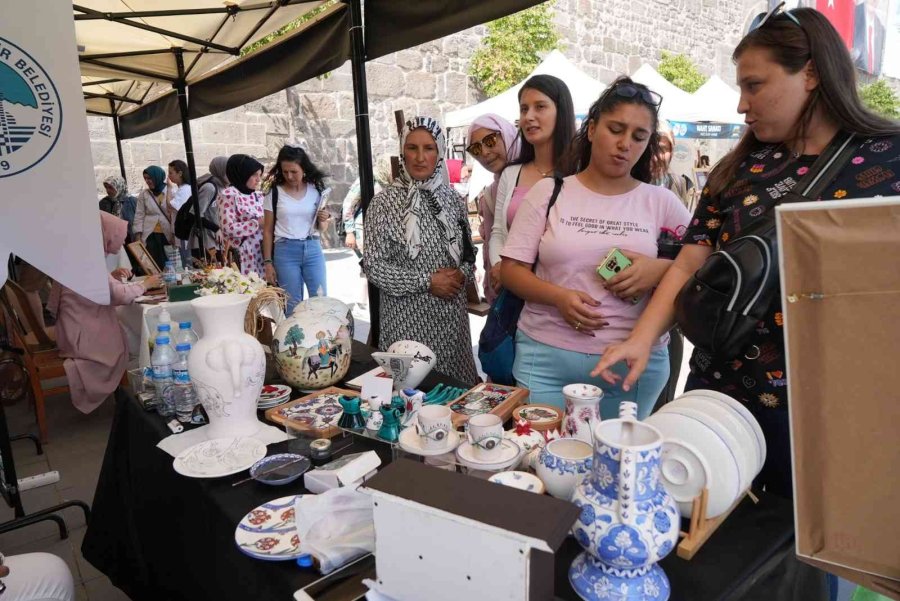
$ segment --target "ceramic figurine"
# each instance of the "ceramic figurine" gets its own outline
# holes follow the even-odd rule
[[[335,384],[345,376],[350,366],[352,339],[347,317],[340,314],[340,310],[325,301],[341,302],[323,297],[315,297],[297,304],[291,317],[285,319],[277,326],[272,344],[272,349],[278,372],[286,382],[303,390],[318,390]]]
[[[195,392],[209,419],[208,439],[252,436],[264,425],[257,419],[257,400],[261,391],[265,374],[265,353],[257,339],[244,331],[244,318],[252,296],[235,294],[206,295],[190,302],[202,326],[204,334],[194,345],[189,355],[188,365]]]
[[[600,421],[600,403],[603,396],[602,390],[596,386],[585,384],[571,384],[564,387],[562,391],[565,398],[566,408],[562,427],[565,436],[582,440],[593,445],[592,428],[595,423]]]
[[[389,442],[395,442],[399,439],[400,427],[400,423],[403,411],[392,404],[390,405],[381,405],[380,412],[382,416],[382,424],[378,431],[378,437]]]
[[[368,402],[369,406],[369,413],[366,425],[366,429],[371,430],[377,430],[382,426],[383,418],[380,409],[383,403],[382,398],[376,395],[369,398]]]
[[[660,462],[662,437],[656,429],[635,419],[636,407],[635,403],[621,403],[620,418],[596,424],[592,474],[576,488],[571,501],[581,508],[580,517],[571,530],[584,550],[574,561],[569,572],[570,583],[582,599],[595,600],[614,598],[626,601],[664,601],[669,598],[670,588],[666,575],[656,563],[674,549],[681,523],[676,503],[664,487],[660,477]]]
[[[341,395],[338,400],[343,412],[338,422],[338,427],[349,429],[360,429],[365,427],[365,421],[362,415],[360,405],[362,400],[358,397],[350,397]]]

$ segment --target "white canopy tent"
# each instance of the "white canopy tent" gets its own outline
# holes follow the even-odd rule
[[[694,106],[692,110],[687,112],[680,120],[685,121],[706,121],[731,124],[744,124],[744,116],[737,112],[737,108],[740,98],[740,94],[719,77],[713,74],[692,96],[694,100]]]
[[[671,121],[686,121],[683,116],[692,111],[692,106],[696,102],[689,93],[679,88],[667,80],[651,66],[645,63],[630,76],[632,80],[646,86],[651,90],[662,96],[662,103],[660,109],[660,116],[664,119]]]
[[[586,114],[592,103],[596,101],[605,87],[605,85],[578,68],[558,50],[552,50],[528,77],[540,74],[554,75],[566,83],[572,95],[576,116],[582,116]],[[447,113],[444,120],[445,128],[462,127],[467,126],[479,116],[488,113],[495,113],[514,123],[518,118],[519,112],[518,93],[526,79],[498,95],[471,106]]]

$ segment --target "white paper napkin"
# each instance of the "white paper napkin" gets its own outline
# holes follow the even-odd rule
[[[209,440],[208,431],[208,424],[204,426],[181,433],[168,436],[158,443],[157,447],[174,457],[178,456],[181,452],[199,443]],[[260,428],[248,437],[257,439],[267,445],[288,440],[289,436],[284,431],[272,426],[260,423]]]

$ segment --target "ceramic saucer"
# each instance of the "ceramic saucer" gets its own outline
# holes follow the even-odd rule
[[[545,491],[545,487],[542,481],[536,476],[528,472],[516,471],[508,471],[495,474],[489,478],[489,481],[513,488],[542,495]]]
[[[265,457],[254,464],[250,469],[250,476],[259,482],[271,485],[282,485],[295,481],[311,467],[311,461],[302,455],[291,453],[283,453]]]
[[[234,474],[247,469],[266,455],[266,445],[261,441],[251,438],[220,438],[201,442],[181,452],[175,459],[173,463],[175,471],[182,475],[197,478],[215,478]]]
[[[257,410],[263,410],[268,409],[279,406],[291,400],[290,394],[286,396],[274,399],[273,400],[264,402],[260,401],[257,404]]]
[[[235,541],[240,551],[254,558],[269,561],[283,561],[293,559],[301,554],[299,536],[296,529],[294,504],[299,495],[293,495],[280,498],[266,503],[250,511],[237,526],[235,533]]]
[[[508,439],[503,439],[501,446],[496,459],[486,462],[475,457],[473,445],[469,442],[465,441],[457,447],[456,454],[461,464],[471,469],[487,471],[499,471],[504,470],[515,464],[520,458],[522,451],[517,443]]]
[[[263,403],[284,397],[284,396],[288,396],[292,393],[292,389],[288,386],[284,385],[264,385],[258,398],[258,403]]]
[[[408,453],[424,456],[435,456],[449,453],[456,449],[460,441],[460,436],[455,430],[448,433],[446,445],[439,449],[428,449],[423,446],[421,438],[416,431],[415,427],[408,427],[402,431],[399,437],[398,442],[401,448]]]

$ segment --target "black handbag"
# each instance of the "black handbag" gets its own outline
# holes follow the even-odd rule
[[[759,322],[763,320],[779,291],[779,259],[774,208],[763,218],[741,232],[740,236],[718,247],[706,260],[699,270],[687,281],[675,299],[675,312],[676,320],[682,331],[696,348],[727,361],[742,355],[752,359],[758,356],[758,349],[749,348],[749,341]],[[805,175],[783,199],[781,203],[815,200],[845,166],[857,148],[853,143],[854,135],[839,132]]]
[[[488,375],[493,383],[509,385],[515,385],[515,379],[512,374],[515,355],[515,339],[519,317],[524,305],[525,301],[504,287],[492,304],[484,327],[480,335],[478,355],[482,370]],[[549,214],[557,199],[563,183],[562,175],[554,174],[554,188],[548,204],[546,215],[549,219]],[[532,269],[536,269],[538,258],[536,256]]]

